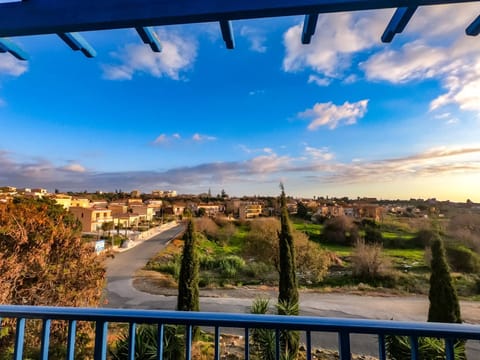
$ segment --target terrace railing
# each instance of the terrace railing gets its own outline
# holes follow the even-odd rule
[[[454,360],[454,344],[457,339],[471,340],[480,340],[480,325],[388,321],[357,319],[267,315],[170,311],[91,308],[74,308],[0,305],[0,318],[16,319],[16,328],[14,348],[14,359],[19,360],[23,358],[25,326],[29,319],[43,320],[43,328],[41,334],[41,359],[48,360],[49,338],[51,321],[64,321],[69,324],[68,328],[67,359],[73,359],[74,352],[76,324],[80,321],[94,322],[95,326],[95,339],[94,360],[107,359],[107,339],[109,323],[121,323],[129,325],[129,359],[135,359],[135,331],[137,324],[156,324],[158,328],[158,360],[163,358],[163,330],[166,325],[184,325],[186,330],[185,347],[186,360],[192,358],[192,331],[195,326],[214,328],[214,359],[220,359],[220,340],[222,328],[237,328],[249,339],[250,330],[258,328],[271,329],[276,333],[276,358],[280,360],[280,335],[282,330],[297,330],[304,334],[307,359],[312,359],[312,333],[337,333],[339,356],[341,360],[351,359],[350,334],[374,334],[378,339],[378,359],[386,359],[385,335],[401,335],[410,337],[411,349],[411,359],[418,359],[418,339],[423,336],[444,339],[446,360]],[[250,359],[250,349],[249,342],[245,340],[244,359]]]

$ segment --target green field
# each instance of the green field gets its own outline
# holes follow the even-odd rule
[[[424,294],[428,292],[430,271],[424,248],[418,248],[414,241],[416,234],[412,228],[396,223],[381,224],[377,225],[382,235],[384,245],[380,256],[387,265],[388,269],[383,275],[372,278],[360,278],[353,275],[354,260],[356,255],[354,246],[342,245],[324,241],[322,234],[324,230],[324,225],[307,222],[294,218],[292,222],[296,230],[305,233],[310,240],[320,245],[322,249],[331,254],[332,259],[336,259],[324,279],[318,282],[301,285],[321,290],[330,291],[334,288],[341,291],[350,291],[358,289],[362,291],[390,291],[408,293]],[[202,286],[211,286],[266,285],[275,286],[278,276],[274,264],[268,263],[268,259],[246,253],[246,240],[251,231],[248,223],[236,224],[235,231],[226,242],[220,243],[216,240],[203,235],[199,237],[199,247],[202,267],[201,274],[201,280]],[[480,292],[480,282],[477,275],[455,273],[458,294],[464,297],[474,298]],[[166,269],[173,275],[177,271],[179,258],[170,258],[168,267],[153,264],[151,268]],[[360,236],[364,235],[364,231],[359,231]]]

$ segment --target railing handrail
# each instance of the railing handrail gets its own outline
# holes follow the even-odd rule
[[[344,331],[358,334],[401,335],[449,338],[456,338],[480,340],[480,325],[424,322],[339,318],[303,316],[265,315],[253,314],[173,311],[155,310],[58,307],[10,305],[0,305],[0,318],[14,318],[87,321],[97,321],[127,323],[165,324],[192,325],[228,328],[261,328],[311,331],[316,332],[335,332]]]

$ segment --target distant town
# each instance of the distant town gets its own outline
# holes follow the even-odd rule
[[[53,194],[42,188],[18,188],[4,185],[0,190],[0,203],[10,202],[16,197],[44,198],[50,199],[71,212],[82,223],[82,231],[88,233],[96,232],[106,228],[106,223],[117,229],[130,229],[157,220],[178,219],[187,214],[212,217],[222,216],[242,220],[275,215],[280,211],[277,197],[264,197],[260,196],[232,198],[222,190],[221,194],[213,195],[209,191],[198,195],[186,194],[179,194],[174,190],[155,190],[150,193],[143,193],[138,190],[127,192],[119,190],[112,192],[74,192],[60,193],[57,189]],[[298,214],[319,222],[331,218],[342,216],[358,219],[369,219],[379,222],[387,214],[402,217],[441,218],[464,211],[480,212],[480,204],[472,202],[468,199],[464,202],[437,201],[436,199],[378,200],[374,198],[365,198],[349,199],[348,197],[334,198],[320,197],[310,198],[288,198],[287,206],[290,214]]]

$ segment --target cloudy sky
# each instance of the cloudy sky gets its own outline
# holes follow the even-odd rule
[[[181,193],[220,192],[223,188],[230,195],[277,194],[282,180],[288,193],[295,196],[374,196],[380,198],[430,198],[480,201],[480,38],[466,36],[464,30],[480,13],[480,3],[425,7],[416,12],[404,33],[397,35],[391,44],[381,44],[380,37],[393,12],[389,10],[320,15],[316,32],[310,45],[301,45],[302,17],[292,17],[233,22],[236,50],[226,50],[217,23],[155,28],[163,46],[162,54],[152,53],[133,30],[90,32],[82,34],[97,51],[97,58],[88,59],[78,52],[73,52],[55,35],[12,39],[31,55],[28,62],[18,61],[8,54],[0,54],[0,184],[21,187],[41,186],[49,189],[94,191],[174,189]]]

